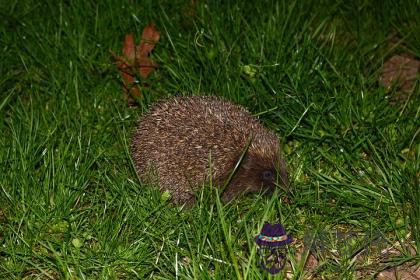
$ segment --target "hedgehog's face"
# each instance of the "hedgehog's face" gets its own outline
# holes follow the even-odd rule
[[[276,178],[277,173],[275,169],[273,169],[269,168],[262,171],[261,171],[259,175],[261,176],[261,185],[266,188],[274,188],[276,184]]]
[[[275,187],[278,185],[279,173],[274,162],[269,161],[263,162],[259,160],[253,162],[252,158],[248,164],[250,168],[244,168],[243,172],[240,176],[245,180],[242,183],[246,189],[250,192],[259,192],[261,191],[270,193],[274,191]]]
[[[224,197],[227,201],[244,192],[259,192],[272,193],[278,185],[279,186],[286,190],[288,186],[287,173],[285,163],[277,153],[269,157],[262,157],[251,153],[247,156],[246,156],[228,188],[225,190]]]

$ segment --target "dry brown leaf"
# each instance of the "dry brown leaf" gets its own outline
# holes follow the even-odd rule
[[[380,76],[379,83],[382,86],[389,88],[395,85],[397,86],[399,91],[404,92],[409,92],[413,90],[414,82],[418,76],[420,67],[420,61],[414,58],[407,54],[402,54],[400,55],[394,55],[385,62],[382,68],[382,72]]]
[[[141,44],[136,47],[138,48],[137,53],[139,58],[143,58],[148,57],[154,48],[156,44],[159,40],[160,38],[160,34],[153,23],[151,23],[144,29],[142,35],[141,40]]]
[[[308,279],[312,277],[314,272],[318,266],[318,261],[315,255],[310,251],[309,253],[305,252],[305,248],[303,240],[296,240],[292,243],[296,247],[296,251],[294,256],[295,260],[299,266],[302,261],[302,256],[303,258],[306,253],[308,253],[308,255],[305,261],[304,268],[305,273],[306,277],[310,277],[304,279]],[[292,279],[294,275],[293,276],[292,268],[290,262],[288,262],[285,267],[286,273],[286,279]]]
[[[403,265],[387,270],[383,271],[378,274],[376,278],[378,280],[398,280],[402,279],[407,280],[420,280],[420,266],[418,265],[411,266],[407,265]]]
[[[121,73],[124,83],[124,88],[126,93],[131,96],[140,97],[140,89],[136,86],[135,70],[133,66],[135,61],[135,49],[134,38],[133,34],[127,34],[124,41],[123,52],[124,58],[120,57],[117,57],[117,61],[119,62],[118,67]]]
[[[126,34],[122,51],[123,51],[123,54],[128,64],[130,64],[130,65],[134,63],[135,55],[136,55],[135,50],[134,35],[132,34]]]
[[[304,267],[306,271],[307,271],[311,272],[315,270],[318,265],[318,261],[311,251],[309,253],[306,259]],[[305,250],[303,243],[302,246],[298,248],[295,254],[295,260],[299,263],[301,262],[302,258],[302,256],[306,253]]]
[[[118,56],[114,54],[113,55],[117,63],[117,66],[121,74],[123,79],[125,92],[128,96],[141,97],[141,92],[136,80],[136,76],[139,75],[142,79],[146,79],[158,66],[154,61],[149,58],[150,54],[159,40],[160,34],[153,23],[151,23],[143,29],[140,45],[135,45],[134,34],[128,34],[125,36],[124,45],[122,51],[124,56]]]

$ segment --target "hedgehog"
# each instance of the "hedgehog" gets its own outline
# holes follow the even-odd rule
[[[277,185],[285,189],[289,186],[285,160],[282,156],[278,137],[271,131],[266,128],[243,107],[218,97],[204,96],[195,96],[183,97],[180,96],[157,102],[140,119],[134,132],[130,148],[135,168],[141,182],[153,182],[157,184],[162,192],[169,191],[171,199],[175,204],[193,205],[195,201],[195,193],[204,185],[210,182],[222,191],[221,197],[223,202],[227,202],[242,194],[263,191],[272,192]]]

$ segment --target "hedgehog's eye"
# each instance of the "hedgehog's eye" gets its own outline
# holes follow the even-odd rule
[[[274,172],[271,170],[266,170],[262,172],[262,177],[264,181],[270,181],[274,179]]]

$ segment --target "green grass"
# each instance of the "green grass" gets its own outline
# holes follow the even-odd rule
[[[319,263],[315,276],[326,279],[355,279],[359,270],[371,276],[384,268],[419,262],[420,222],[420,202],[419,85],[406,101],[390,106],[388,93],[377,83],[383,61],[392,54],[404,51],[420,57],[420,3],[409,0],[403,5],[388,1],[228,1],[224,4],[211,3],[191,5],[189,1],[106,1],[16,1],[0,3],[0,269],[0,279],[172,279],[176,277],[180,279],[270,279],[259,267],[253,238],[265,222],[281,222],[296,239],[317,254]],[[219,95],[245,106],[282,137],[294,192],[285,204],[285,195],[269,197],[259,196],[243,197],[225,206],[205,187],[198,202],[192,209],[181,209],[164,202],[156,188],[141,185],[135,173],[128,150],[131,133],[139,116],[155,100],[177,94],[198,94]],[[139,36],[146,25],[153,20],[163,35],[152,56],[161,66],[148,80],[138,109],[129,108],[123,97],[120,78],[109,51],[120,52],[124,34],[132,32]],[[297,244],[288,247],[294,279],[304,279],[309,273],[294,257]],[[382,263],[377,260],[380,250],[394,245],[402,247],[400,255],[391,255]],[[387,39],[393,31],[401,38],[398,45],[391,45]],[[416,248],[417,254],[410,253],[409,246]]]

